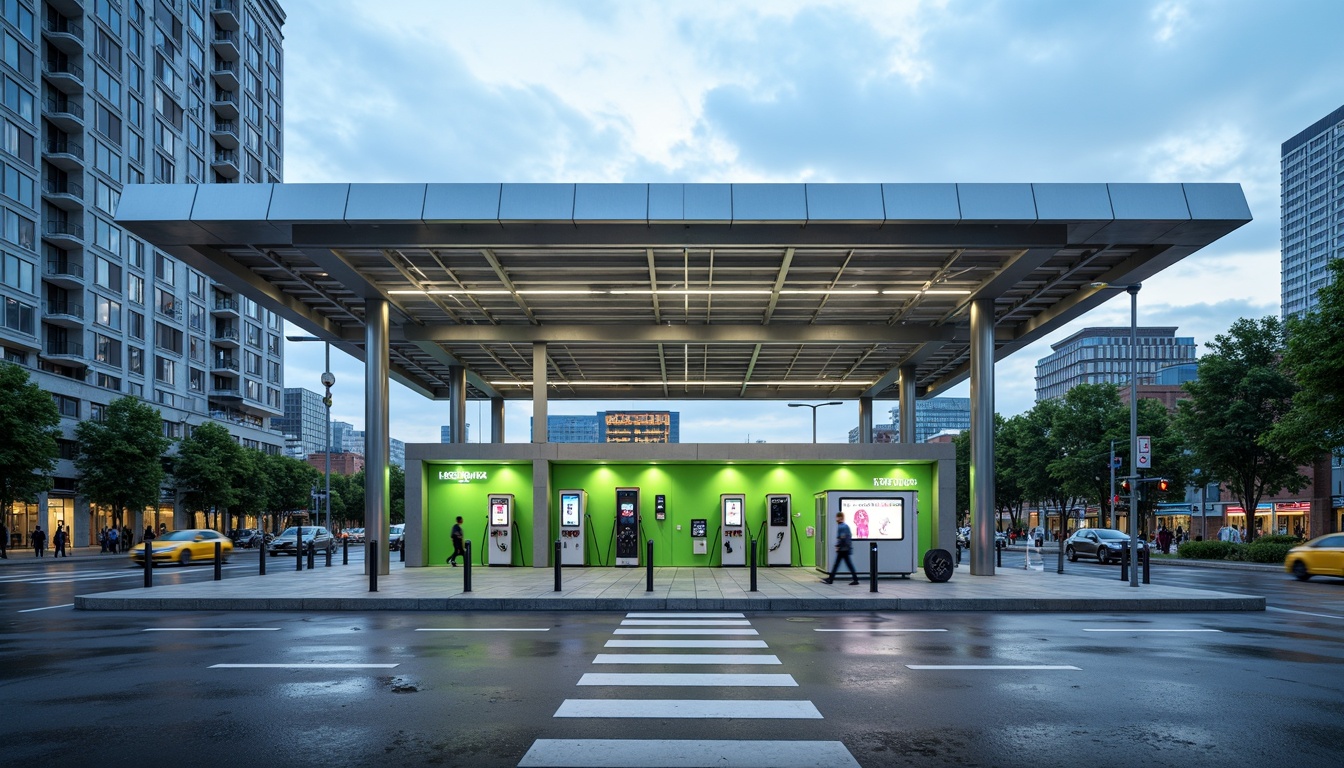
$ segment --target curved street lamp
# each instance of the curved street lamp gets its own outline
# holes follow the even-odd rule
[[[842,405],[843,401],[831,401],[817,404],[803,403],[788,403],[788,407],[808,407],[812,409],[812,442],[814,445],[817,441],[816,426],[816,412],[818,408],[833,405]]]

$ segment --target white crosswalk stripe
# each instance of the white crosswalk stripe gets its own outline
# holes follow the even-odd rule
[[[631,699],[567,699],[553,716],[560,718],[593,718],[742,719],[822,719],[822,715],[809,700],[767,700]]]
[[[708,665],[712,664],[759,665],[777,665],[782,664],[777,656],[762,654],[599,654],[594,660],[593,664],[671,664]]]
[[[858,768],[859,764],[840,741],[736,740],[538,739],[519,763],[520,768],[623,768],[629,766],[660,766],[664,768],[702,768],[709,766],[728,768],[815,768],[820,765],[835,768]]]
[[[614,630],[614,634],[623,635],[757,635],[758,633],[755,629],[745,628],[741,629],[735,628],[729,629],[707,628],[619,628]]]
[[[760,640],[700,639],[612,639],[605,642],[605,647],[612,648],[687,648],[710,649],[731,649],[766,648],[767,644]]]
[[[750,621],[743,619],[666,619],[658,620],[652,619],[626,619],[621,622],[621,626],[750,626]]]
[[[692,674],[680,673],[585,673],[577,684],[581,686],[651,686],[684,687],[710,686],[721,687],[797,687],[797,683],[790,674],[759,674],[707,673]]]

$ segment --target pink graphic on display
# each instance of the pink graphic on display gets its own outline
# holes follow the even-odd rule
[[[858,509],[855,514],[855,538],[863,539],[868,538],[868,515],[867,511],[863,509]]]

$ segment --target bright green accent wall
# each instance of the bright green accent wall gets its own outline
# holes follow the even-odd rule
[[[721,546],[719,499],[723,493],[745,493],[749,536],[758,536],[766,514],[766,494],[790,493],[794,512],[792,538],[789,542],[794,565],[814,566],[815,540],[804,535],[806,526],[815,526],[814,493],[826,490],[917,491],[918,564],[932,539],[933,463],[783,463],[749,464],[716,462],[635,464],[555,463],[551,465],[550,539],[559,531],[558,508],[560,489],[587,490],[586,562],[590,565],[610,565],[614,559],[615,488],[622,487],[640,488],[641,560],[645,540],[655,541],[655,566],[718,566]],[[489,493],[514,493],[515,518],[528,546],[514,542],[515,553],[532,551],[531,464],[497,464],[482,462],[426,464],[427,482],[429,565],[443,565],[452,548],[449,536],[455,514],[463,515],[465,536],[473,542],[473,560],[479,564]],[[708,555],[693,555],[689,521],[694,518],[707,518],[709,537]],[[464,483],[438,479],[441,472],[486,472],[489,479]],[[659,493],[667,496],[667,520],[655,521],[654,498]],[[915,486],[875,485],[875,480],[916,481]],[[514,565],[523,564],[516,553]]]

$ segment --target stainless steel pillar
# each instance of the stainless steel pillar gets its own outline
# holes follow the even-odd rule
[[[389,442],[389,305],[384,299],[366,299],[365,305],[366,358],[365,411],[365,512],[366,538],[378,542],[378,573],[383,576],[389,572],[388,537],[390,522],[390,496],[388,488]]]
[[[533,410],[532,443],[548,443],[547,402],[547,345],[543,342],[533,343]]]
[[[992,299],[976,299],[971,303],[970,376],[971,438],[970,481],[972,528],[971,534],[970,567],[972,575],[994,575],[994,543],[995,517],[993,444],[994,414],[994,303]],[[907,409],[903,399],[901,412],[903,425]]]
[[[858,442],[862,444],[873,442],[873,403],[871,397],[859,397],[859,404]]]
[[[450,421],[451,432],[450,441],[454,443],[463,443],[467,442],[466,409],[466,369],[462,366],[449,366],[449,377]]]
[[[899,421],[898,428],[899,442],[909,445],[914,443],[916,439],[916,433],[915,429],[916,415],[915,366],[901,366],[899,370],[898,385],[899,409]]]
[[[503,397],[493,397],[491,401],[491,435],[490,442],[498,444],[505,442],[504,401]]]

